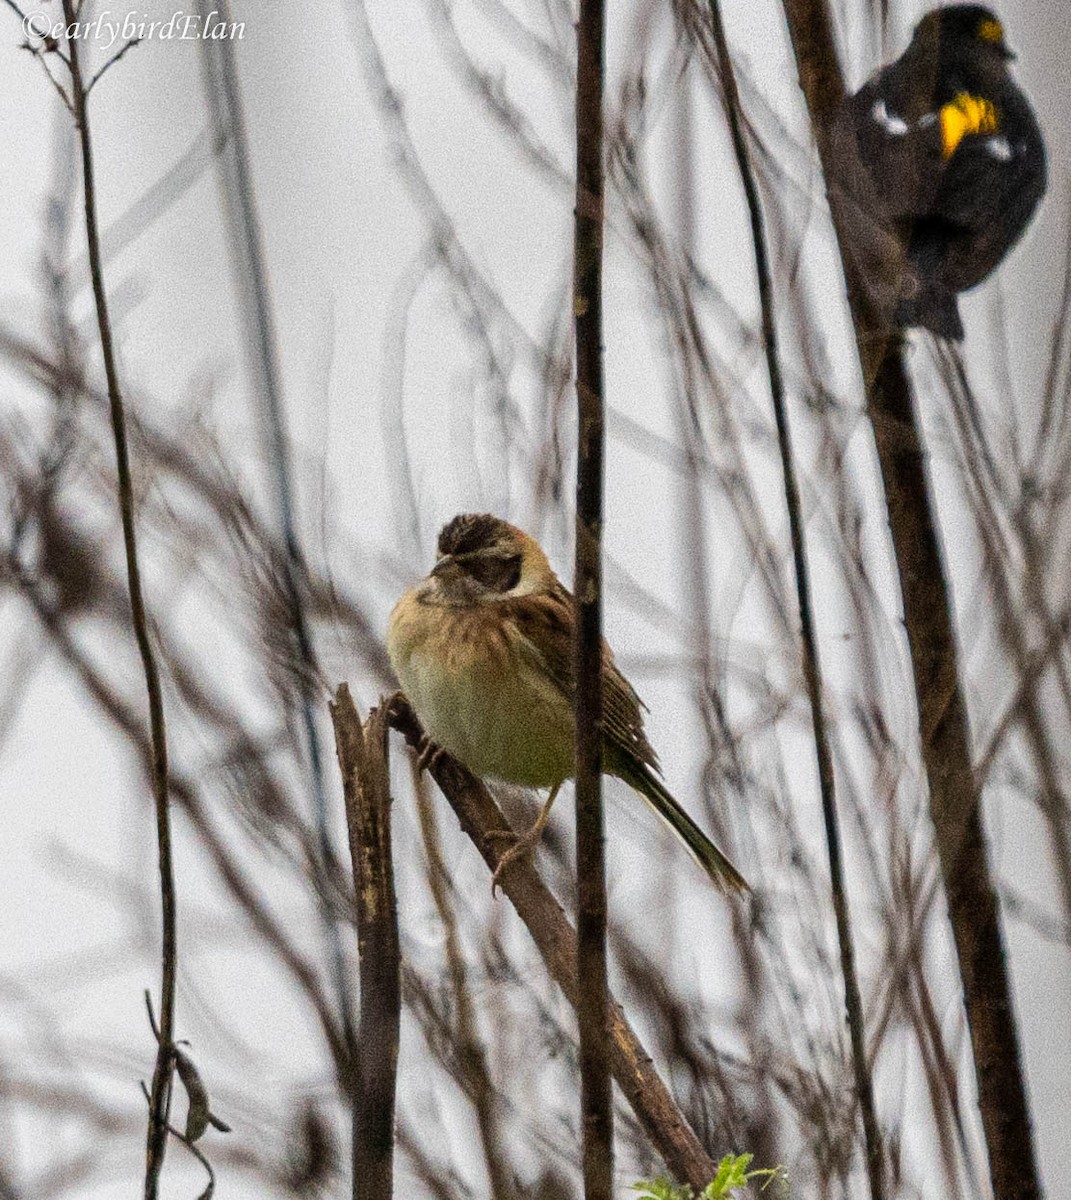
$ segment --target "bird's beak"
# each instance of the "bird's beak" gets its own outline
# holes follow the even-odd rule
[[[1015,61],[1017,57],[1016,53],[1004,43],[1002,42],[999,47],[1001,55],[1006,61]]]
[[[449,582],[452,578],[456,578],[459,572],[458,564],[452,556],[445,555],[439,558],[430,572],[431,576]]]

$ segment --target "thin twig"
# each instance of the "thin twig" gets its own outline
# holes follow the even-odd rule
[[[868,1177],[872,1200],[884,1200],[885,1186],[881,1135],[876,1113],[872,1078],[866,1054],[865,1020],[855,961],[854,943],[845,878],[832,755],[823,702],[823,686],[804,537],[802,506],[788,419],[784,382],[778,349],[772,278],[761,201],[749,156],[736,77],[724,29],[719,0],[710,0],[713,39],[733,148],[749,214],[762,319],[763,342],[772,404],[775,416],[786,506],[788,514],[801,630],[802,661],[811,715],[828,856],[833,905],[837,929],[854,1074],[865,1140]]]
[[[215,1177],[213,1169],[209,1161],[196,1145],[194,1141],[172,1125],[168,1124],[167,1131],[178,1141],[183,1144],[193,1157],[195,1157],[205,1170],[208,1176],[208,1182],[204,1190],[198,1195],[197,1200],[212,1200],[215,1189]],[[151,1098],[148,1090],[142,1081],[142,1091],[151,1107]],[[150,1021],[153,1018],[150,1005]]]
[[[124,57],[126,53],[141,42],[142,38],[133,38],[123,46],[109,59],[103,64],[95,74],[84,92],[87,98],[96,85],[109,69]]]
[[[81,144],[87,244],[97,320],[107,384],[117,466],[118,497],[123,533],[132,622],[144,672],[149,709],[151,748],[151,774],[156,813],[162,917],[162,971],[159,1034],[151,1093],[145,1180],[145,1200],[156,1199],[165,1154],[172,1079],[174,1066],[172,1053],[177,962],[177,922],[168,792],[168,754],[161,685],[143,597],[137,549],[132,480],[127,441],[125,413],[119,382],[101,262],[91,136],[87,111],[87,93],[82,79],[77,38],[70,38],[69,49],[73,105]],[[74,0],[63,0],[64,20],[69,27],[75,22]]]
[[[208,1159],[192,1140],[174,1126],[169,1124],[168,1131],[174,1138],[182,1144],[193,1157],[197,1159],[208,1175],[208,1183],[202,1192],[198,1195],[197,1200],[212,1200],[215,1190],[215,1177],[213,1169]]]
[[[40,64],[49,82],[71,116],[77,120],[74,105],[62,85],[53,75],[48,66],[45,54],[41,49],[27,42],[20,47],[32,55]],[[57,56],[70,68],[70,63],[63,55],[56,51]]]
[[[578,61],[576,107],[576,188],[574,258],[574,304],[578,411],[575,574],[576,786],[578,1000],[584,1193],[586,1200],[611,1200],[613,1185],[613,1120],[611,1079],[607,1043],[606,889],[602,792],[602,654],[601,540],[603,511],[604,406],[602,344],[603,179],[603,52],[605,17],[603,0],[581,0],[577,27]]]

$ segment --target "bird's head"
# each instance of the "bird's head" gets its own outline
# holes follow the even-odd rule
[[[490,514],[462,514],[450,521],[440,532],[437,546],[438,558],[420,593],[426,603],[456,606],[487,604],[545,591],[553,585],[555,577],[547,559],[537,542],[518,528]]]
[[[917,25],[914,34],[914,43],[932,52],[936,50],[943,61],[971,61],[981,64],[1002,64],[1016,56],[1006,44],[1003,24],[992,10],[985,6],[976,4],[954,4],[930,11]]]

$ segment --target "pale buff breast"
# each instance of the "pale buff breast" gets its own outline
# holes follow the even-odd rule
[[[393,611],[388,634],[388,652],[401,685],[431,739],[461,761],[475,774],[534,788],[551,787],[573,773],[573,722],[570,708],[560,691],[513,647],[493,613],[482,607],[474,610],[424,606],[407,595]]]

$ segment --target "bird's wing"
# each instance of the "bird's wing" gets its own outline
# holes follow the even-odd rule
[[[976,134],[962,139],[946,171],[934,204],[935,212],[945,220],[969,229],[976,229],[996,221],[1023,227],[1045,191],[1047,176],[1044,147],[1033,116],[1027,121],[1006,123],[1004,128],[984,135]]]
[[[998,162],[994,148],[1006,145],[1006,139],[995,136],[982,137],[975,134],[961,142],[945,175],[934,203],[934,215],[951,225],[967,230],[977,229],[999,218],[1004,207],[1005,193],[995,170]]]
[[[515,627],[521,652],[557,686],[572,706],[574,702],[573,639],[575,615],[573,597],[563,585],[559,581],[554,588],[537,596],[529,595],[505,602],[506,616]],[[603,728],[606,745],[629,759],[659,771],[658,759],[643,730],[642,703],[632,687],[616,667],[609,647],[604,639],[602,648],[603,668]]]
[[[661,782],[658,759],[643,730],[642,702],[616,666],[609,645],[603,640],[603,689],[604,771],[617,776],[634,788],[678,835],[718,889],[725,892],[744,890],[749,886],[736,868],[685,812]],[[537,596],[530,595],[503,602],[515,635],[513,641],[532,667],[554,682],[572,706],[574,702],[573,661],[574,599],[557,580],[554,588]]]
[[[847,179],[860,178],[860,167],[872,190],[869,199],[878,212],[893,219],[927,213],[938,186],[943,167],[941,126],[936,113],[918,113],[898,100],[900,90],[881,74],[844,102],[840,123],[850,125],[855,142],[842,136],[837,140],[843,155],[858,155],[858,167],[842,167]]]

